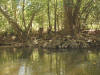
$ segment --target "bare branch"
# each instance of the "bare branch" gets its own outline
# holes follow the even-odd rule
[[[18,31],[22,32],[22,30],[17,22],[13,21],[15,20],[11,18],[7,13],[7,12],[2,9],[2,7],[0,7],[0,11],[8,21],[12,26],[13,27]]]

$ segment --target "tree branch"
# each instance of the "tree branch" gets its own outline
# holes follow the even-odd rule
[[[18,31],[22,32],[22,30],[17,22],[16,22],[6,13],[7,12],[3,10],[1,6],[0,8],[0,11],[8,21],[12,26],[14,28]]]

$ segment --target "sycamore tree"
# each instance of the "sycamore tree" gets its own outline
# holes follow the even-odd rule
[[[97,2],[98,4],[98,0],[63,0],[64,4],[64,13],[65,17],[64,24],[64,32],[65,34],[74,35],[78,34],[80,31],[80,30],[82,23],[86,23],[88,19],[94,18],[93,17],[93,14],[96,18],[96,15],[95,14],[99,15],[99,12],[96,10],[99,9],[98,6]],[[94,19],[96,19],[95,17]],[[91,18],[90,17],[91,15]]]

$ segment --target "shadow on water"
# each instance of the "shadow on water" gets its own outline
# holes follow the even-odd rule
[[[52,50],[40,49],[34,48],[36,49],[32,48],[0,48],[0,75],[100,75],[100,52],[94,49],[94,51],[88,50],[69,50],[65,51],[65,50],[57,52],[56,51],[52,52]]]

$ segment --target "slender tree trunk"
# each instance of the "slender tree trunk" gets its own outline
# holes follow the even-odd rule
[[[15,1],[16,0],[11,0],[12,5],[11,3],[12,7],[11,5],[13,12],[14,19],[17,23],[17,16],[16,11],[17,13],[16,9],[17,11],[17,5]]]
[[[26,29],[26,39],[27,41],[30,37],[30,35],[32,31],[32,23],[34,19],[36,12],[33,12],[31,17],[30,20],[30,21]]]
[[[48,0],[48,5],[47,3],[48,9],[48,17],[49,27],[50,31],[52,27],[51,28],[51,23],[50,12],[50,0]]]
[[[60,30],[59,25],[59,15],[57,15],[57,22],[58,32]]]
[[[25,0],[23,0],[23,3],[22,8],[23,6],[22,11],[22,22],[25,29],[26,31],[26,27],[25,16],[24,12],[25,4]]]
[[[56,33],[57,25],[57,0],[54,0],[54,4],[55,2],[54,7],[54,11],[55,9],[54,13],[55,17],[54,22],[54,29]]]

